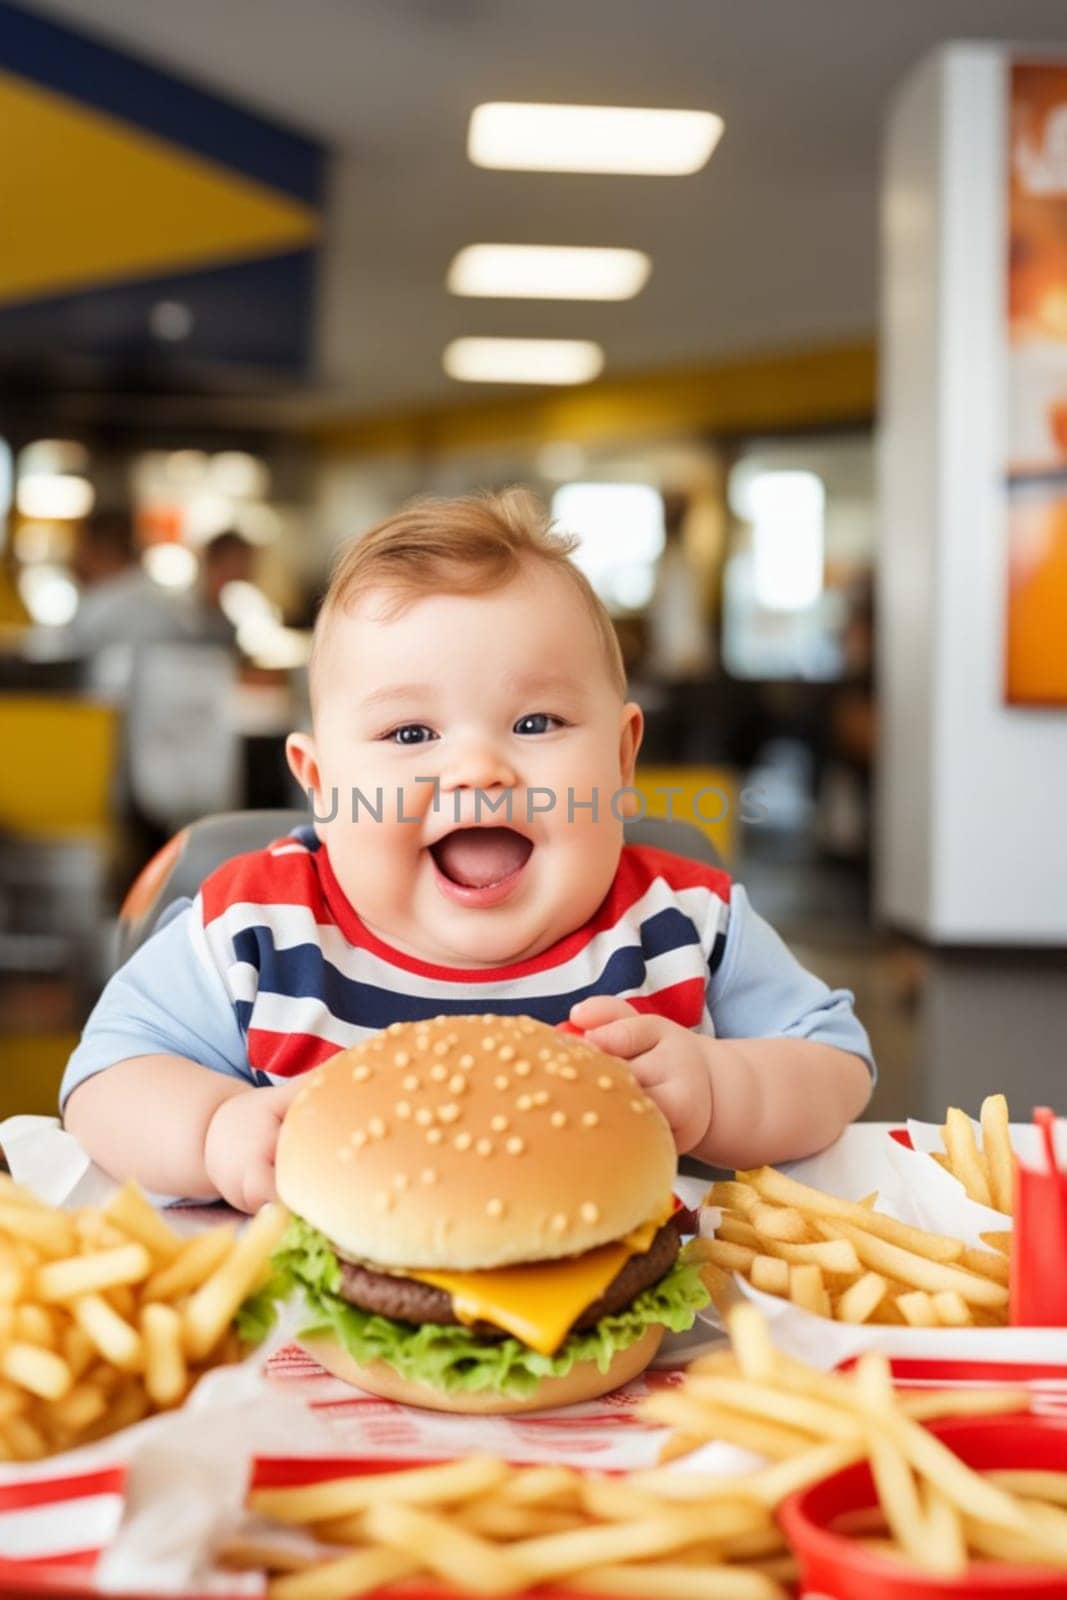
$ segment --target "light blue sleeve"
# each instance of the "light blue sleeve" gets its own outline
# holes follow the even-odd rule
[[[869,1038],[855,1015],[851,991],[830,988],[801,965],[769,923],[753,910],[743,886],[733,885],[725,945],[721,961],[710,978],[707,1001],[716,1034],[721,1037],[796,1037],[828,1044],[863,1057],[875,1079],[876,1069]]]
[[[205,952],[200,954],[194,942],[200,907],[186,900],[177,902],[164,923],[110,979],[88,1019],[80,1041],[68,1061],[60,1089],[60,1111],[74,1088],[91,1076],[132,1056],[160,1053],[180,1055],[220,1073],[255,1083],[235,1007],[219,972]]]

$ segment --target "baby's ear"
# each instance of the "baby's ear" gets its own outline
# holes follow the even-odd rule
[[[294,732],[289,735],[286,741],[286,757],[290,770],[305,796],[311,794],[316,812],[321,811],[321,776],[313,734]]]
[[[640,706],[635,702],[627,702],[622,709],[619,757],[621,773],[626,784],[632,783],[639,749],[642,741],[644,729],[644,717]]]

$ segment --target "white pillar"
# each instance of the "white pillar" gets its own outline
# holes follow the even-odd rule
[[[882,724],[877,833],[877,900],[881,917],[937,943],[1067,944],[1067,709],[1024,709],[1005,704],[1004,687],[1008,553],[1006,471],[1008,90],[1011,57],[1034,58],[1003,45],[949,45],[921,63],[902,88],[891,110],[884,177],[881,437],[880,442],[879,664]]]

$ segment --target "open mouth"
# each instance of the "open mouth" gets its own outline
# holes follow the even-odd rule
[[[460,888],[477,891],[491,889],[516,876],[529,859],[533,849],[532,842],[509,827],[466,827],[455,830],[430,847],[430,852],[439,871],[450,883]]]

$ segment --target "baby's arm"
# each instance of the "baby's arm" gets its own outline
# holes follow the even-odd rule
[[[590,997],[573,1008],[570,1019],[598,1046],[626,1059],[670,1123],[680,1152],[718,1166],[742,1168],[802,1158],[829,1144],[862,1112],[873,1086],[873,1060],[867,1035],[852,1011],[852,997],[846,990],[833,991],[799,964],[773,929],[750,908],[743,887],[733,887],[724,948],[708,982],[707,1004],[716,1035],[700,1034],[652,1013],[640,1013],[619,997]]]
[[[214,1200],[220,1197],[238,1209],[251,1212],[274,1196],[273,1154],[280,1122],[299,1082],[271,1088],[255,1088],[177,1055],[157,1054],[128,1058],[92,1075],[70,1094],[64,1113],[65,1125],[99,1166],[118,1179],[134,1178],[153,1193]]]
[[[831,1144],[863,1110],[871,1093],[871,1072],[865,1059],[834,1046],[800,1038],[700,1039],[707,1053],[711,1090],[711,1111],[706,1131],[688,1153],[710,1165],[745,1168],[800,1159]]]
[[[297,1085],[256,1088],[233,1003],[204,945],[198,905],[180,910],[108,983],[68,1064],[60,1094],[65,1124],[97,1163],[117,1179],[133,1177],[156,1194],[195,1198],[223,1198],[240,1209],[251,1210],[273,1195],[273,1153],[279,1121]]]

